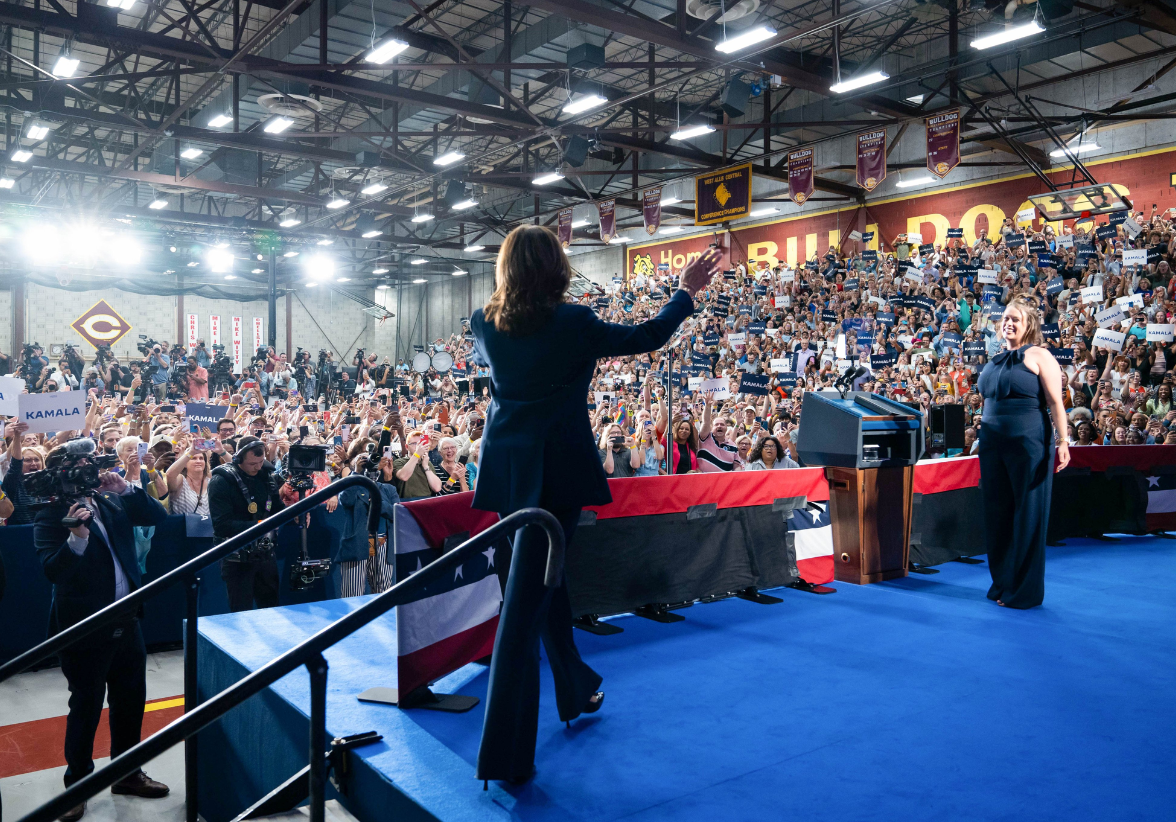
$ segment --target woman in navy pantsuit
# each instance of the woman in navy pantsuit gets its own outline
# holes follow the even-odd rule
[[[1035,303],[1019,296],[1008,304],[1001,321],[1001,333],[1007,349],[994,357],[979,376],[978,389],[984,400],[979,452],[989,566],[993,582],[987,596],[1002,606],[1025,609],[1040,605],[1044,597],[1044,561],[1054,461],[1054,428],[1059,438],[1057,471],[1069,464],[1066,415],[1061,392],[1064,377],[1049,349],[1041,347],[1040,320]]]
[[[496,263],[496,290],[485,307],[474,312],[470,323],[475,342],[475,361],[490,368],[491,398],[482,445],[474,508],[506,514],[536,505],[552,512],[562,524],[569,546],[582,506],[607,504],[611,497],[589,420],[586,401],[597,358],[652,352],[664,345],[681,322],[693,312],[693,294],[710,283],[722,254],[713,248],[685,268],[679,289],[655,318],[633,327],[602,322],[590,308],[564,302],[572,272],[566,256],[554,234],[539,226],[520,226],[505,238]],[[602,678],[580,658],[572,636],[572,615],[565,583],[553,591],[543,586],[547,544],[542,529],[531,525],[515,534],[510,571],[491,664],[483,734],[477,760],[476,778],[520,782],[533,774],[539,707],[539,639],[543,639],[555,680],[557,709],[564,722],[600,708]]]

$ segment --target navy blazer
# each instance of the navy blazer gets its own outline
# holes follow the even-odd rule
[[[71,626],[114,602],[113,574],[109,550],[93,528],[89,543],[81,555],[75,554],[68,545],[69,530],[60,523],[68,511],[68,505],[60,504],[41,510],[34,521],[34,544],[46,576],[54,586],[50,616],[50,635],[54,634]],[[95,493],[92,499],[132,591],[141,586],[141,576],[136,556],[133,526],[149,526],[161,524],[167,517],[166,509],[141,488],[134,488],[129,494]]]
[[[339,494],[339,509],[343,515],[343,530],[338,554],[333,558],[337,561],[361,561],[369,558],[370,551],[368,526],[369,496],[368,490],[361,486],[351,486]],[[383,517],[390,521],[394,518],[395,506],[400,500],[393,484],[378,482],[381,495],[380,505]]]
[[[680,323],[693,312],[693,301],[687,293],[678,289],[655,318],[634,326],[604,323],[588,306],[562,304],[544,328],[528,336],[512,337],[497,331],[478,308],[471,318],[475,362],[490,368],[491,398],[481,448],[474,508],[506,514],[532,505],[555,511],[608,503],[612,500],[588,414],[586,401],[597,358],[634,355],[658,349],[666,343]]]

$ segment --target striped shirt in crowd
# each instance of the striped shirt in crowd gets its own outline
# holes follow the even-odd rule
[[[733,470],[737,449],[732,445],[719,445],[712,434],[705,439],[700,441],[698,455],[698,469],[702,472],[728,472]]]

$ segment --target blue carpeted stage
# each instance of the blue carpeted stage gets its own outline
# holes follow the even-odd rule
[[[763,606],[736,599],[688,608],[683,623],[665,625],[630,616],[619,621],[626,633],[608,638],[576,633],[582,653],[604,676],[608,699],[602,712],[565,726],[557,720],[549,673],[544,671],[537,777],[521,788],[493,784],[487,793],[472,776],[483,708],[457,715],[361,704],[354,695],[372,685],[395,685],[394,634],[390,617],[329,650],[328,733],[338,736],[376,729],[385,741],[358,751],[346,805],[361,819],[686,820],[690,819],[929,820],[1167,819],[1176,800],[1176,713],[1171,708],[1176,640],[1176,542],[1128,536],[1115,543],[1075,540],[1048,553],[1046,606],[1028,613],[1005,610],[986,600],[988,567],[947,563],[939,574],[862,587],[838,584],[838,593],[823,597],[785,590],[783,604]],[[306,763],[308,690],[304,672],[236,710],[200,736],[201,812],[211,822],[226,820]],[[224,687],[355,605],[357,601],[332,601],[201,619],[201,689]],[[487,670],[471,664],[433,689],[484,696]]]

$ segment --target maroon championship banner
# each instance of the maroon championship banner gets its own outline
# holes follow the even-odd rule
[[[557,235],[561,245],[565,250],[570,246],[572,239],[572,233],[573,211],[572,207],[558,211],[557,224]]]
[[[725,169],[695,177],[695,225],[708,225],[745,217],[751,211],[752,169],[750,162],[739,166]]]
[[[615,199],[610,199],[597,202],[599,221],[600,238],[603,243],[609,243],[612,238],[616,236],[615,219]]]
[[[885,128],[859,133],[857,137],[856,170],[856,183],[867,191],[873,191],[887,176],[886,152],[887,146],[887,138]]]
[[[644,222],[647,233],[652,236],[657,232],[660,226],[661,214],[661,186],[643,191],[643,210]]]
[[[788,152],[787,157],[788,180],[789,186],[789,198],[798,205],[802,205],[812,196],[814,189],[814,150],[810,147]]]
[[[927,169],[940,178],[943,178],[960,163],[960,109],[925,119]]]

